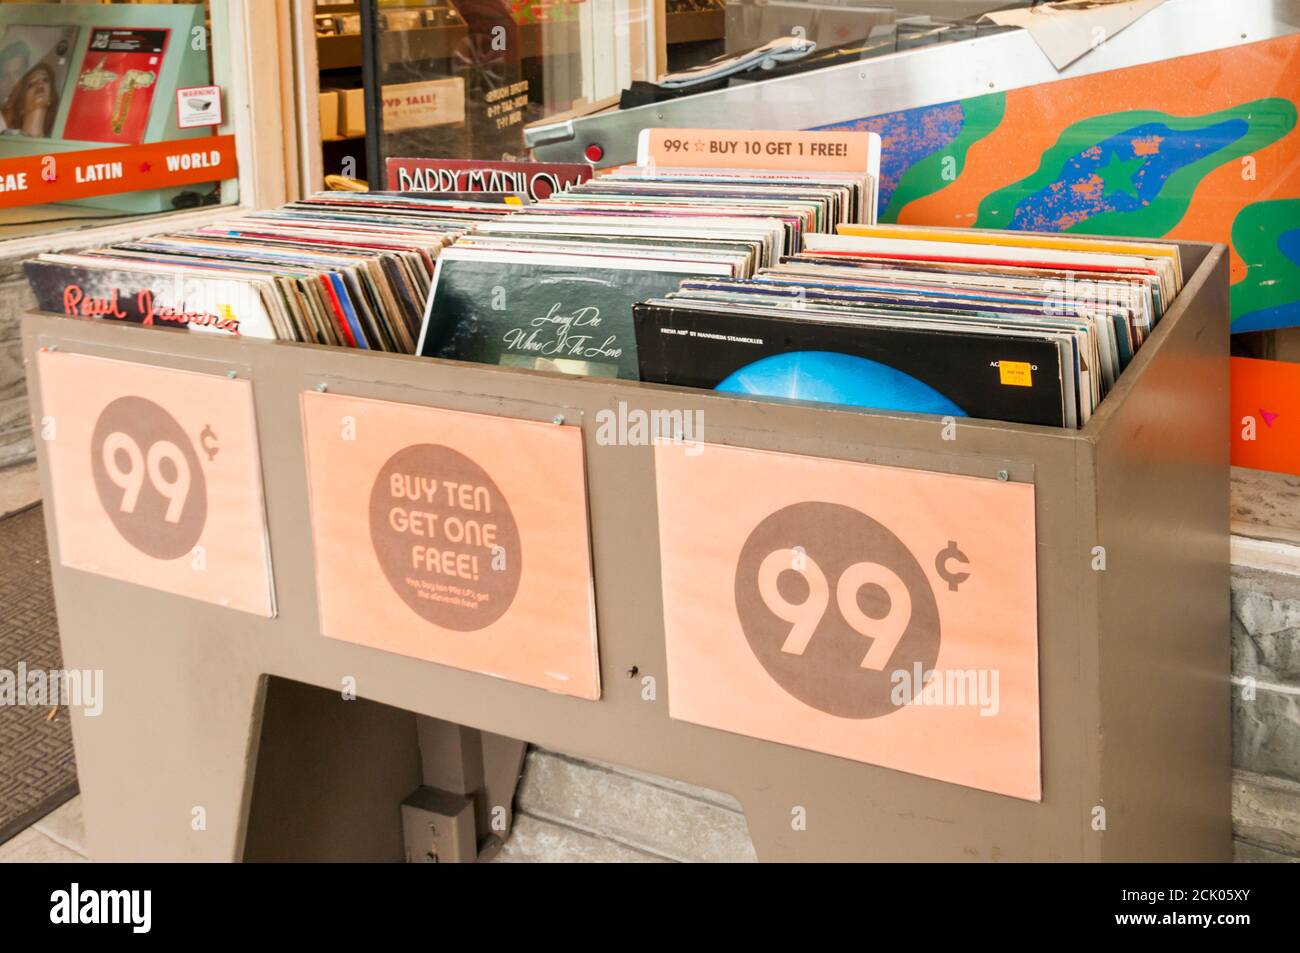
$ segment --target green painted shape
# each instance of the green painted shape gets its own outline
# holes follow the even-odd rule
[[[964,168],[968,151],[972,146],[995,130],[1004,119],[1006,107],[1006,94],[1000,92],[976,97],[962,101],[963,121],[961,132],[946,146],[914,164],[902,175],[880,220],[885,223],[896,223],[904,207],[909,203],[941,191],[959,178]],[[944,161],[950,157],[956,162],[951,180],[944,177]]]
[[[1102,167],[1098,173],[1101,177],[1103,182],[1103,195],[1112,195],[1118,192],[1125,192],[1138,199],[1138,191],[1132,177],[1145,165],[1145,158],[1137,158],[1127,161],[1122,160],[1112,153],[1106,166]]]
[[[1063,130],[1056,144],[1044,154],[1038,170],[1027,178],[990,194],[981,202],[975,227],[1006,228],[1021,200],[1044,189],[1063,174],[1065,162],[1086,149],[1114,136],[1119,131],[1161,121],[1175,131],[1185,131],[1239,118],[1248,123],[1248,132],[1240,140],[1174,172],[1154,201],[1140,211],[1104,213],[1074,224],[1064,231],[1113,235],[1160,237],[1168,234],[1182,219],[1201,179],[1214,169],[1272,144],[1294,130],[1298,113],[1292,101],[1275,97],[1256,100],[1212,114],[1179,118],[1159,111],[1139,110],[1101,115],[1077,122]]]
[[[1231,287],[1231,314],[1233,321],[1243,315],[1284,306],[1300,300],[1300,267],[1283,253],[1278,244],[1278,239],[1283,233],[1300,229],[1300,198],[1256,202],[1244,207],[1235,218],[1232,228],[1232,246],[1247,266],[1246,276]]]

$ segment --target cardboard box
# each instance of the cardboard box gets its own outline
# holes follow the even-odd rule
[[[320,135],[322,140],[333,140],[339,138],[340,98],[337,90],[322,90],[319,95],[319,109]]]
[[[339,108],[339,137],[361,137],[365,135],[366,129],[364,97],[364,92],[361,88],[338,90]]]

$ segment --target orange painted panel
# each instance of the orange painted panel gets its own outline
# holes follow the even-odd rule
[[[1300,364],[1278,361],[1233,357],[1231,402],[1232,464],[1238,466],[1293,474],[1300,473]]]

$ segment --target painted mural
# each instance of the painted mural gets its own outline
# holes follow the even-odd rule
[[[1300,133],[1297,129],[1297,104],[1300,100],[1300,34],[1230,49],[821,127],[867,129],[881,134],[883,146],[879,220],[888,222],[1156,237],[1229,243],[1232,248],[1232,326],[1235,333],[1300,325]]]
[[[1256,202],[1244,208],[1233,223],[1232,244],[1246,265],[1245,276],[1233,286],[1234,330],[1248,331],[1287,326],[1300,326],[1300,199],[1280,199]]]

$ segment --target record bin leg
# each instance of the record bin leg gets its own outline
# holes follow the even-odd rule
[[[89,855],[96,861],[170,860],[175,861],[234,861],[242,858],[252,766],[265,698],[264,680],[254,672],[233,667],[208,680],[188,676],[191,644],[181,633],[172,633],[176,651],[150,651],[160,644],[142,645],[129,626],[70,624],[65,615],[60,630],[66,667],[106,671],[103,714],[92,717],[74,708],[71,712]],[[111,601],[104,592],[88,603],[99,613]]]
[[[466,862],[488,860],[499,852],[509,834],[513,818],[513,802],[527,745],[523,742],[438,719],[416,715],[416,721],[424,783],[403,802],[403,824],[408,860],[428,860]],[[428,838],[427,826],[433,826],[434,844],[442,844],[448,821],[457,831],[464,825],[464,838],[453,838],[454,857],[447,856],[445,851],[424,851],[420,848]]]

